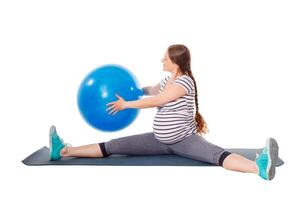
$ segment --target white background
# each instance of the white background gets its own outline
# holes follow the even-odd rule
[[[203,199],[243,199],[284,198],[298,195],[296,188],[299,176],[299,101],[300,33],[299,28],[300,8],[295,1],[165,1],[23,1],[11,1],[0,2],[0,87],[1,137],[0,141],[1,155],[1,199],[97,199],[182,199],[186,198]],[[264,181],[256,175],[227,171],[219,167],[125,167],[85,166],[56,166],[28,167],[20,161],[39,148],[48,144],[48,132],[50,125],[55,124],[60,135],[73,146],[103,141],[122,136],[142,133],[152,131],[152,122],[156,109],[146,109],[141,111],[137,120],[127,128],[115,133],[105,133],[97,131],[86,124],[79,114],[76,102],[78,86],[86,74],[96,67],[106,63],[117,63],[125,66],[133,72],[142,86],[153,85],[169,74],[162,71],[161,59],[167,47],[175,43],[182,43],[189,47],[192,57],[192,69],[197,82],[199,94],[199,108],[209,127],[210,132],[205,139],[226,148],[259,148],[263,146],[267,137],[275,137],[280,145],[280,156],[286,163],[278,169],[275,179],[270,182]]]

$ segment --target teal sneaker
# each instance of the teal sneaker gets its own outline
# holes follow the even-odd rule
[[[271,138],[268,138],[266,144],[265,148],[263,149],[259,155],[257,155],[256,162],[257,166],[259,170],[259,176],[266,180],[271,180],[274,178],[275,174],[276,163],[278,158],[278,150],[279,148],[277,143],[275,139]]]
[[[50,160],[59,160],[61,157],[60,152],[65,146],[64,142],[63,141],[58,135],[56,131],[56,130],[55,126],[51,126],[49,134],[49,146],[50,150],[49,154]]]

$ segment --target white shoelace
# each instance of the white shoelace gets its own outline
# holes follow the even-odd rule
[[[73,146],[69,143],[65,143],[63,139],[61,138],[62,143],[65,145],[67,151],[67,147],[71,147]]]

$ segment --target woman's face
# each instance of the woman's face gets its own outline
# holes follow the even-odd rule
[[[173,63],[169,57],[168,52],[166,52],[163,59],[161,60],[163,64],[163,70],[166,71],[173,73],[175,73],[179,68],[179,66],[177,64]]]

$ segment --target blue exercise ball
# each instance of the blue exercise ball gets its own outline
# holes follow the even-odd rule
[[[120,65],[114,64],[107,64],[97,68],[89,73],[84,79],[80,85],[77,99],[80,112],[82,116],[88,124],[97,129],[106,132],[111,132],[120,130],[130,125],[136,118],[139,112],[139,109],[126,109],[118,112],[114,115],[108,113],[106,104],[110,102],[118,100],[116,94],[120,95],[125,101],[138,100],[143,95],[143,91],[140,88],[137,80],[133,74],[126,68]]]

